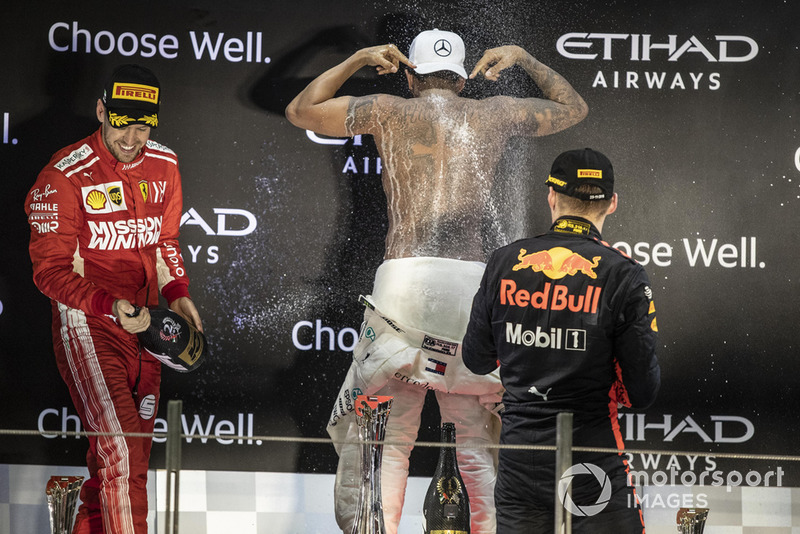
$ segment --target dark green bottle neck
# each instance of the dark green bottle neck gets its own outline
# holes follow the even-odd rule
[[[440,453],[437,468],[438,472],[457,470],[456,451],[455,447],[450,446],[440,447]],[[441,431],[441,442],[447,444],[456,444],[456,437],[455,426],[451,423],[443,423]]]

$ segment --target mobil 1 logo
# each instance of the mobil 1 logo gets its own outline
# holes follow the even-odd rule
[[[507,343],[536,348],[563,350],[586,351],[586,331],[582,329],[577,329],[554,327],[548,329],[537,326],[535,330],[531,329],[523,329],[522,324],[506,322],[505,339]]]

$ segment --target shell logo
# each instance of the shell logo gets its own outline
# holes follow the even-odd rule
[[[102,210],[105,206],[107,199],[105,195],[101,191],[93,190],[89,192],[86,198],[86,204],[93,209],[98,210]]]

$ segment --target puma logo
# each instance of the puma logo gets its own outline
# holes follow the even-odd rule
[[[538,396],[542,397],[544,401],[548,401],[547,396],[552,389],[553,388],[549,388],[543,393],[542,393],[538,390],[536,386],[532,386],[528,391],[528,392]]]

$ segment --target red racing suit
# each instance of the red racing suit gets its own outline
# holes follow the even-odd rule
[[[100,129],[92,135],[57,152],[40,173],[24,204],[31,228],[30,252],[35,285],[52,301],[54,350],[58,367],[86,430],[107,433],[152,433],[159,398],[160,362],[140,350],[137,337],[119,326],[111,312],[115,299],[126,299],[136,306],[157,305],[159,290],[169,304],[179,297],[188,297],[188,280],[177,240],[182,212],[182,189],[177,157],[170,149],[149,140],[139,156],[130,163],[121,163],[106,149]],[[151,438],[111,436],[90,437],[87,461],[90,476],[81,490],[82,502],[73,532],[146,534],[147,501],[146,484]]]
[[[463,345],[463,363],[475,373],[486,374],[499,367],[504,388],[501,443],[519,445],[555,445],[556,417],[561,412],[573,413],[573,445],[619,449],[625,448],[618,424],[618,404],[644,409],[654,401],[660,385],[660,368],[656,357],[657,327],[651,288],[644,268],[601,240],[599,230],[584,218],[559,218],[548,233],[512,243],[496,251],[490,259],[475,299]],[[573,515],[573,532],[598,534],[643,533],[644,526],[634,489],[627,483],[628,461],[619,453],[577,453],[572,458],[580,475],[569,478],[573,496],[563,498],[564,505]],[[552,532],[556,477],[553,451],[502,449],[499,454],[498,476],[495,491],[498,534]]]

